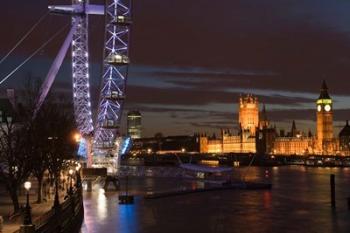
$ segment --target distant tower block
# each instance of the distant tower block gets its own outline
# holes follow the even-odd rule
[[[142,132],[142,117],[140,112],[138,111],[129,111],[127,115],[127,127],[128,137],[129,135],[132,139],[136,139],[141,138]]]
[[[319,98],[316,102],[317,114],[317,139],[318,149],[322,151],[322,152],[326,152],[327,150],[327,146],[332,139],[334,138],[333,131],[333,109],[332,100],[328,93],[328,88],[325,81],[323,81]]]
[[[252,95],[247,95],[243,97],[242,96],[240,97],[239,116],[239,123],[243,132],[245,132],[249,131],[250,135],[251,136],[255,136],[256,130],[259,126],[259,106],[257,98]]]

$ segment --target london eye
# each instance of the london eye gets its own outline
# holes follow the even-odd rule
[[[48,7],[49,11],[56,14],[66,15],[71,17],[71,28],[53,62],[41,87],[33,117],[35,117],[46,97],[54,81],[70,46],[71,48],[72,80],[74,113],[76,124],[82,138],[79,150],[83,150],[88,160],[88,165],[99,167],[106,167],[111,174],[117,172],[121,153],[125,150],[121,136],[120,127],[123,108],[126,95],[126,86],[128,74],[128,69],[130,61],[129,56],[129,41],[131,21],[131,0],[105,0],[105,5],[97,5],[89,4],[89,0],[72,0],[72,5],[56,5]],[[89,64],[89,59],[88,36],[89,15],[99,15],[105,18],[102,68],[101,83],[99,93],[99,98],[95,122],[93,118],[91,102]],[[38,52],[36,51],[24,62],[0,82],[1,84],[26,62]],[[29,30],[27,37],[37,25],[35,25]],[[42,16],[36,24],[43,20]],[[22,42],[23,38],[18,43]]]

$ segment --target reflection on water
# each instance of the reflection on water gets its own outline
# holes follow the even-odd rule
[[[136,210],[137,212],[137,204],[135,205],[119,205],[119,222],[123,223],[125,227],[123,229],[125,230],[121,231],[127,233],[137,232],[137,223],[138,225]]]
[[[348,211],[346,198],[350,196],[350,169],[327,168],[313,168],[292,166],[290,167],[266,168],[241,168],[235,171],[237,176],[246,177],[246,180],[265,179],[265,170],[269,170],[269,178],[273,184],[272,190],[250,191],[218,191],[201,193],[150,200],[145,200],[140,197],[136,199],[135,205],[118,205],[118,193],[84,193],[85,219],[81,232],[85,233],[104,232],[148,233],[209,232],[247,232],[251,233],[278,232],[339,232],[350,233],[350,211]],[[197,187],[204,184],[200,182],[186,181],[177,178],[129,178],[130,192],[139,195],[148,191],[165,191],[177,189]],[[329,174],[336,174],[336,193],[337,209],[332,211],[330,203]]]
[[[269,209],[271,208],[271,192],[269,191],[264,191],[263,194],[263,198],[264,208]]]
[[[107,199],[105,195],[104,189],[100,189],[98,190],[97,205],[97,220],[102,221],[107,218]]]

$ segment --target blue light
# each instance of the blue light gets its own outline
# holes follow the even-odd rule
[[[128,137],[124,139],[122,143],[122,148],[121,153],[122,155],[126,153],[131,145],[131,139],[132,138]]]
[[[85,139],[83,138],[82,137],[79,144],[78,153],[77,151],[78,156],[85,158],[87,158],[87,144]]]
[[[118,205],[119,215],[119,223],[118,228],[119,232],[132,233],[140,232],[138,218],[138,214],[137,216],[138,211],[138,207],[137,203],[132,205]]]

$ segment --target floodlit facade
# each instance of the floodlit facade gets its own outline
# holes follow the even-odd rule
[[[274,154],[289,155],[302,155],[313,154],[314,142],[313,138],[305,137],[277,137],[274,143]]]
[[[339,136],[339,149],[342,154],[346,155],[350,155],[350,128],[349,121],[346,121],[346,124],[342,130],[340,131]]]
[[[200,137],[200,152],[203,153],[256,153],[256,137],[260,122],[259,121],[259,103],[257,98],[250,94],[240,97],[239,102],[239,133],[236,135],[231,134],[230,130],[222,130],[221,134],[221,138],[217,139],[212,138],[204,136]],[[266,121],[268,120],[264,118]]]
[[[129,111],[127,115],[127,130],[128,136],[129,136],[133,139],[137,139],[141,138],[142,134],[142,116],[140,112],[138,111]]]
[[[324,81],[322,84],[320,95],[316,103],[317,111],[317,151],[322,154],[323,153],[327,154],[332,153],[334,149],[332,144],[334,143],[333,126],[333,103],[331,98],[328,93],[328,87]]]
[[[338,138],[334,138],[333,125],[333,102],[328,92],[328,88],[325,81],[323,81],[320,92],[320,96],[316,101],[316,134],[314,137],[311,132],[306,134],[297,128],[294,120],[290,131],[285,134],[283,129],[278,135],[276,128],[271,126],[267,116],[265,106],[259,112],[259,103],[257,98],[250,94],[239,98],[239,132],[236,134],[231,134],[230,130],[222,130],[221,138],[212,138],[204,136],[200,137],[200,153],[257,153],[283,155],[350,155],[350,127],[348,123],[340,133]]]

